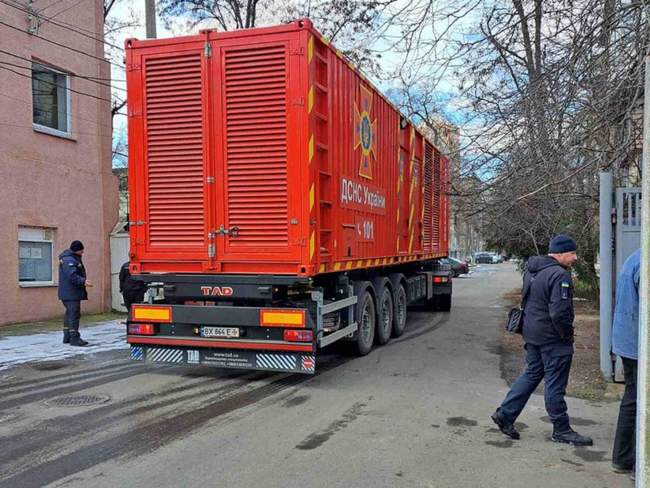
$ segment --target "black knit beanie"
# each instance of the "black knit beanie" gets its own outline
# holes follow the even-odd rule
[[[74,240],[71,244],[70,246],[70,250],[74,252],[76,252],[80,251],[84,249],[84,246],[82,242],[78,240]]]
[[[549,245],[549,254],[559,254],[568,252],[572,252],[577,250],[577,245],[575,241],[570,237],[566,235],[561,234],[552,238]]]

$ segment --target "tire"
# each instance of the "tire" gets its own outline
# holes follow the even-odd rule
[[[374,341],[376,326],[376,319],[377,315],[374,301],[368,287],[364,287],[358,296],[355,318],[358,324],[358,329],[356,334],[355,349],[356,354],[360,356],[367,355],[372,349]]]
[[[407,313],[407,300],[405,288],[401,282],[395,288],[394,301],[393,299],[394,305],[393,322],[392,333],[393,337],[398,337],[402,335],[406,327]]]
[[[386,284],[381,289],[380,295],[379,293],[376,332],[375,339],[377,344],[382,345],[386,344],[390,339],[393,326],[394,307],[392,293],[390,289]]]
[[[451,311],[452,298],[452,294],[446,295],[439,295],[436,297],[436,309],[440,311],[447,312]]]

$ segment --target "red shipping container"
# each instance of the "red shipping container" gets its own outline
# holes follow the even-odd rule
[[[132,272],[316,275],[322,273],[430,259],[448,255],[448,160],[376,88],[315,30],[309,20],[299,20],[287,25],[230,32],[202,31],[199,35],[177,38],[126,42],[129,130],[130,253]]]

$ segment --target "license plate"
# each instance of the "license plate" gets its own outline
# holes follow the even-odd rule
[[[201,327],[201,337],[210,338],[239,338],[239,328],[221,327]]]

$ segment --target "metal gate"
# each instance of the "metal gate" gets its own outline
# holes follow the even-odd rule
[[[641,188],[616,188],[616,216],[615,227],[616,231],[615,260],[614,262],[615,268],[612,278],[612,288],[616,291],[616,280],[618,275],[622,269],[625,261],[630,255],[640,247],[641,241],[641,201],[642,197]],[[620,382],[624,381],[622,359],[617,356],[614,371],[614,380]]]
[[[615,261],[616,269],[614,280],[622,268],[623,264],[627,258],[640,247],[641,229],[641,199],[642,197],[641,188],[616,188],[616,234]]]

